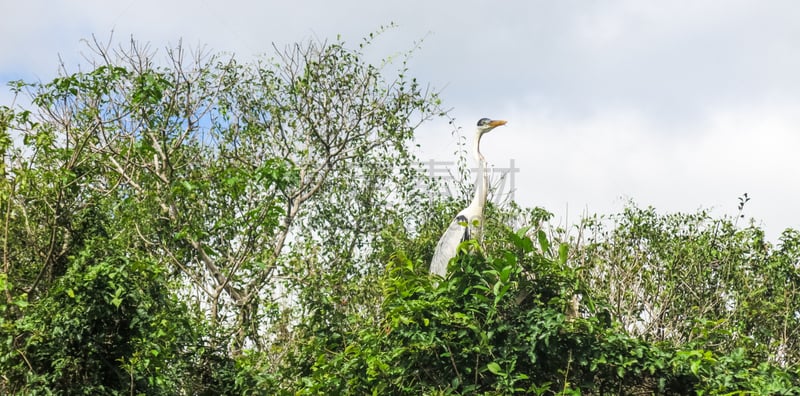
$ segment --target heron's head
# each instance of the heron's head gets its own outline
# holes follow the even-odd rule
[[[499,126],[505,125],[508,122],[504,120],[494,120],[487,118],[481,118],[477,123],[478,132],[482,135],[486,133]]]

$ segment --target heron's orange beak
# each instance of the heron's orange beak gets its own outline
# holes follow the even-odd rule
[[[488,124],[492,127],[496,127],[504,125],[508,122],[504,120],[493,120]]]

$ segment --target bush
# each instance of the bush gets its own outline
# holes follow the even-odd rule
[[[800,379],[794,370],[763,362],[755,363],[742,348],[725,355],[706,349],[702,341],[682,345],[667,341],[651,342],[627,334],[620,322],[612,318],[607,300],[591,292],[568,262],[568,247],[565,243],[551,250],[548,238],[541,232],[536,233],[538,246],[523,231],[507,234],[508,248],[485,256],[475,242],[462,243],[464,253],[452,261],[449,279],[432,279],[421,275],[423,265],[399,254],[394,257],[380,285],[384,297],[379,320],[364,321],[351,317],[342,320],[359,322],[352,331],[314,335],[300,352],[294,356],[286,379],[287,389],[300,394],[685,394],[713,394],[738,391],[762,394],[789,394],[800,391]]]

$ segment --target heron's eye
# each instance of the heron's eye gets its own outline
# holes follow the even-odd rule
[[[487,125],[492,121],[488,118],[481,118],[477,123],[478,126],[483,126]]]

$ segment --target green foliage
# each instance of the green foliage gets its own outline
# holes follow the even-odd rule
[[[568,246],[564,243],[549,257],[551,241],[543,232],[535,232],[536,244],[523,230],[505,235],[511,249],[494,251],[486,258],[472,240],[461,245],[466,252],[451,262],[451,276],[436,283],[422,274],[424,265],[396,254],[380,284],[383,298],[378,320],[347,316],[339,319],[351,324],[350,329],[330,334],[319,332],[306,338],[309,343],[290,359],[289,374],[284,380],[291,391],[300,394],[715,394],[723,393],[791,394],[800,390],[800,380],[795,369],[753,360],[756,355],[741,348],[725,353],[706,350],[707,344],[698,338],[691,345],[678,345],[668,342],[651,342],[627,334],[621,323],[612,318],[613,307],[602,295],[590,291],[577,271],[567,264]]]
[[[729,354],[738,348],[745,348],[757,360],[770,360],[782,365],[798,361],[800,350],[796,342],[800,329],[800,278],[797,274],[798,250],[798,232],[786,229],[776,248],[765,241],[763,231],[752,225],[740,230],[730,219],[713,219],[707,213],[658,215],[653,208],[642,209],[631,205],[622,213],[612,218],[614,225],[609,231],[599,218],[587,222],[583,234],[587,239],[574,255],[578,265],[587,269],[581,275],[596,292],[608,298],[613,313],[631,333],[653,341],[669,340],[681,344],[704,343],[714,350]]]
[[[0,355],[7,385],[6,391],[26,393],[49,392],[71,394],[106,394],[131,389],[152,394],[170,394],[191,371],[183,355],[197,338],[192,317],[185,306],[170,293],[163,269],[155,263],[120,255],[114,246],[103,246],[103,242],[91,242],[76,256],[70,257],[67,271],[36,304],[18,304],[17,321],[5,323],[2,334],[5,344],[10,347]]]
[[[10,83],[14,95],[30,94],[33,109],[0,106],[0,393],[60,394],[798,394],[800,232],[787,230],[774,247],[756,226],[739,227],[736,220],[711,218],[707,213],[663,215],[631,205],[618,215],[585,220],[575,237],[548,228],[549,213],[540,208],[488,204],[480,239],[463,243],[445,279],[430,277],[427,266],[439,236],[463,201],[430,196],[437,186],[427,178],[413,153],[413,134],[420,123],[443,114],[438,96],[410,77],[404,60],[393,78],[386,80],[388,61],[378,66],[363,61],[373,35],[353,50],[340,41],[298,44],[275,52],[275,58],[248,63],[200,52],[190,58],[180,47],[168,49],[165,62],[137,43],[114,51],[95,44],[97,59],[88,72],[63,73],[50,83]],[[472,191],[463,155],[456,184],[464,192]]]
[[[43,83],[12,82],[13,94],[30,96],[33,109],[0,108],[0,212],[2,216],[2,337],[9,349],[2,349],[0,391],[50,389],[68,392],[159,392],[171,388],[193,393],[248,393],[270,385],[283,356],[296,348],[293,327],[303,315],[316,315],[319,323],[338,323],[341,315],[359,311],[366,317],[376,310],[363,309],[376,301],[376,290],[365,287],[381,273],[378,244],[387,243],[381,233],[396,218],[419,225],[423,214],[413,211],[413,200],[428,200],[418,185],[422,176],[411,150],[414,129],[421,123],[442,113],[437,96],[408,75],[404,60],[394,77],[386,80],[388,62],[376,66],[363,61],[373,35],[352,50],[344,44],[311,41],[275,51],[275,58],[245,63],[200,51],[189,56],[182,47],[167,48],[165,60],[154,57],[157,52],[136,42],[114,50],[94,42],[88,72],[61,71],[59,78]],[[55,342],[66,333],[74,334],[67,344]],[[197,365],[196,376],[183,368]],[[164,366],[172,358],[183,364]],[[392,206],[402,197],[408,205]],[[185,326],[183,334],[171,326]],[[58,363],[47,366],[46,357]]]

